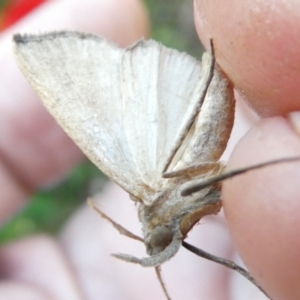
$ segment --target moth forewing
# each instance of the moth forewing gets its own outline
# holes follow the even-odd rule
[[[14,49],[16,60],[23,73],[42,100],[45,106],[63,128],[93,162],[107,175],[132,194],[137,195],[139,191],[133,190],[128,178],[139,184],[140,180],[132,159],[124,141],[124,128],[118,124],[122,124],[122,98],[120,87],[111,88],[120,78],[119,62],[121,58],[121,50],[108,41],[94,36],[68,32],[59,32],[42,35],[16,35]],[[92,82],[97,82],[94,88]],[[112,98],[116,101],[108,101]]]

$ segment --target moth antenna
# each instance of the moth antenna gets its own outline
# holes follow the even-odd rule
[[[238,265],[232,261],[215,256],[200,249],[184,241],[183,240],[182,245],[182,246],[193,253],[201,257],[222,265],[239,273],[247,279],[253,284],[261,291],[270,299],[271,299],[268,295],[256,281],[251,275],[248,271]]]
[[[155,273],[156,271],[157,278],[160,284],[167,299],[167,300],[171,300],[171,297],[170,297],[166,288],[166,286],[163,280],[161,272],[161,266],[156,266],[155,269]]]
[[[100,210],[95,204],[91,198],[88,198],[87,201],[88,205],[92,208],[103,218],[112,224],[112,225],[120,234],[139,241],[144,243],[144,240],[138,236],[132,233],[119,224],[117,223]]]
[[[211,55],[214,59],[215,61],[215,52],[213,39],[211,37],[210,42]]]
[[[174,235],[172,242],[161,252],[155,255],[149,256],[151,257],[138,258],[134,256],[127,254],[118,253],[116,254],[110,254],[114,257],[122,260],[127,262],[139,264],[144,267],[155,267],[159,266],[172,258],[178,251],[180,247],[182,242],[182,238],[180,237],[179,239],[178,235]]]
[[[202,104],[207,94],[209,87],[214,75],[215,61],[215,53],[214,48],[213,41],[211,38],[210,42],[211,50],[211,62],[209,70],[208,77],[205,83],[205,87],[201,96],[197,107],[195,111],[191,117],[189,121],[180,135],[181,136],[179,140],[177,142],[175,146],[172,150],[171,154],[168,158],[162,173],[166,173],[166,172],[172,161],[176,153],[182,144],[184,140],[183,132],[184,133],[185,131],[185,133],[189,131],[193,125],[196,117],[199,113]]]
[[[187,196],[199,191],[211,185],[216,183],[236,176],[247,172],[253,170],[276,164],[292,162],[299,160],[300,160],[300,156],[296,157],[278,159],[258,164],[252,166],[239,169],[225,172],[225,173],[210,177],[209,178],[182,190],[181,195],[183,196]]]

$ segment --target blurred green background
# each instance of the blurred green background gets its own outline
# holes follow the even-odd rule
[[[0,243],[4,243],[20,237],[37,233],[44,232],[52,234],[56,234],[63,224],[77,207],[85,202],[88,196],[100,191],[107,180],[95,166],[86,161],[74,169],[67,178],[51,189],[41,191],[34,195],[25,208],[4,225],[0,231]],[[193,0],[166,0],[162,1],[154,0],[144,0],[145,4],[148,9],[152,27],[152,38],[157,40],[170,47],[187,52],[200,59],[203,50],[194,28],[193,15]],[[4,3],[9,1],[0,0],[0,16]]]

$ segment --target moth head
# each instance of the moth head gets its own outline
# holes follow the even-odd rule
[[[148,241],[147,249],[150,255],[156,254],[164,250],[171,242],[173,237],[173,233],[170,227],[169,227],[165,225],[157,225],[151,230]]]

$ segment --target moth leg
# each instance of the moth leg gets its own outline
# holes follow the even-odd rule
[[[138,236],[132,233],[119,224],[117,223],[109,217],[98,208],[96,206],[94,202],[89,198],[87,201],[89,206],[95,210],[101,217],[105,219],[112,224],[112,225],[120,234],[139,241],[144,243],[144,240]]]
[[[166,286],[162,278],[161,270],[161,266],[159,265],[160,266],[156,266],[155,269],[156,275],[159,282],[167,299],[167,300],[171,300],[171,297],[170,297],[166,288]]]
[[[181,246],[182,240],[182,235],[179,228],[179,223],[178,226],[175,230],[173,237],[173,238],[171,242],[164,250],[157,254],[147,257],[140,258],[130,255],[121,253],[117,253],[111,255],[114,257],[120,259],[127,262],[138,264],[144,267],[155,267],[159,266],[169,260],[177,253]]]
[[[238,272],[239,273],[247,279],[253,284],[261,291],[270,299],[271,299],[268,295],[256,281],[251,275],[248,271],[238,265],[232,261],[215,256],[200,249],[191,245],[183,240],[182,245],[182,246],[188,250],[201,257],[215,262],[219,264],[223,265],[228,268]]]
[[[221,162],[205,162],[193,165],[192,165],[188,167],[173,171],[163,173],[162,177],[165,178],[172,178],[182,176],[194,177],[209,173],[209,175],[213,175],[218,174],[224,170],[225,166],[226,165]]]

